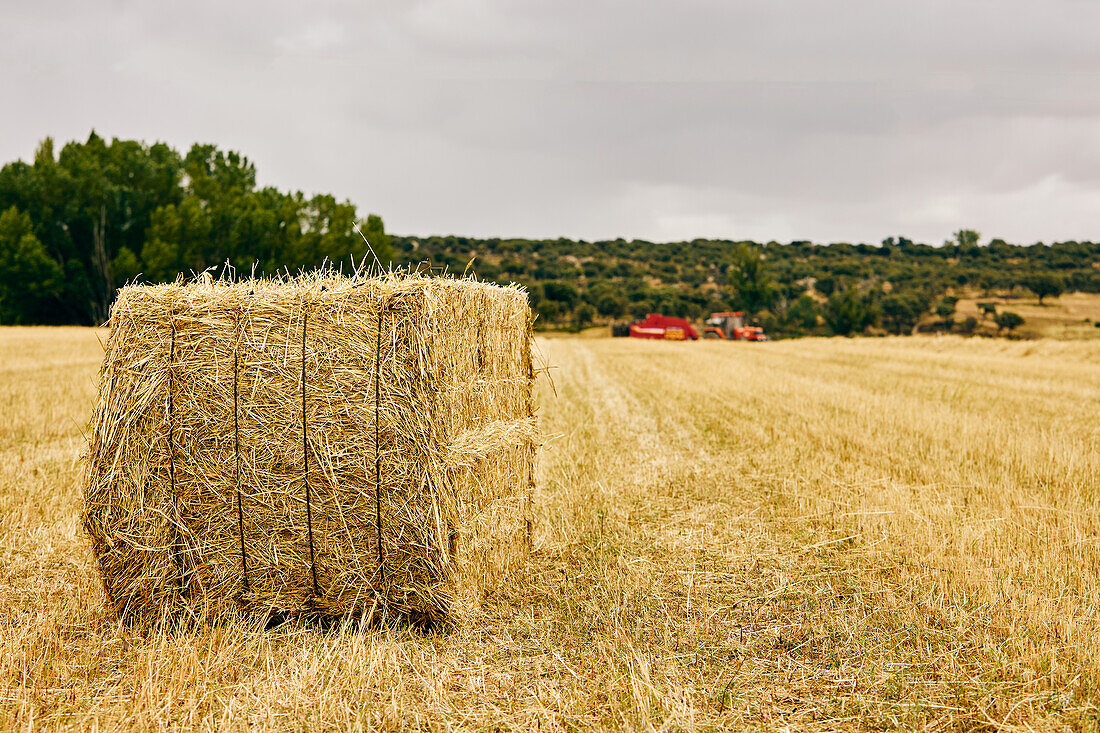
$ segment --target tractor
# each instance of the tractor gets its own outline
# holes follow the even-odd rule
[[[767,337],[762,327],[744,325],[744,312],[737,311],[735,312],[721,312],[711,313],[705,322],[704,339],[738,340],[757,341],[768,341]]]

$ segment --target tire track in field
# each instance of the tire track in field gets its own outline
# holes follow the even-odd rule
[[[936,508],[912,504],[922,495],[937,498],[937,483],[912,484],[914,479],[942,480],[955,474],[932,456],[948,450],[943,428],[962,418],[969,432],[979,431],[985,407],[974,414],[935,391],[945,379],[965,379],[972,365],[960,369],[945,356],[935,374],[914,367],[875,369],[875,361],[793,354],[777,349],[701,349],[682,344],[603,342],[590,346],[572,342],[586,375],[585,395],[620,431],[645,429],[644,444],[659,446],[659,462],[681,490],[670,490],[627,463],[600,464],[600,471],[620,470],[634,483],[632,500],[648,505],[649,515],[633,532],[669,554],[662,559],[651,553],[652,571],[665,577],[685,572],[696,603],[730,622],[739,623],[758,646],[773,633],[782,645],[788,627],[818,651],[800,660],[815,683],[828,688],[840,679],[822,657],[841,653],[861,666],[839,668],[881,697],[896,698],[896,691],[881,688],[882,679],[864,678],[863,664],[888,664],[908,675],[933,682],[926,692],[945,702],[960,694],[1014,701],[1007,707],[1045,714],[1014,680],[1016,664],[1037,664],[1030,647],[995,619],[1003,617],[961,577],[946,583],[917,564],[936,543],[929,533],[945,521]],[[878,517],[883,506],[864,503],[886,489],[882,502],[899,502],[905,516]],[[986,385],[990,391],[1007,390],[1017,380],[1009,373]],[[899,449],[909,445],[915,456],[891,454],[888,436],[896,434]],[[1020,414],[1015,398],[1001,419],[1035,420]],[[782,667],[785,653],[780,649],[761,655]],[[982,687],[990,669],[998,670],[994,687]],[[912,416],[916,422],[893,425],[894,414]],[[672,585],[665,585],[665,596],[683,598]],[[744,615],[745,604],[759,604],[749,620]],[[611,404],[631,414],[613,418]],[[1080,708],[1070,695],[1057,704]],[[616,450],[633,444],[620,438]],[[644,555],[640,542],[630,548]]]
[[[683,445],[689,444],[690,434],[684,423],[660,414],[624,380],[610,375],[607,364],[581,341],[556,341],[542,345],[555,367],[556,397],[544,384],[541,398],[543,431],[551,436],[540,463],[540,486],[546,487],[542,502],[551,506],[560,501],[572,506],[580,496],[586,502],[598,498],[603,511],[613,510],[621,514],[621,497],[645,497],[652,487],[669,484],[677,474],[685,471]]]

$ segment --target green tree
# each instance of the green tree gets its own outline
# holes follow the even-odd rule
[[[977,328],[978,324],[978,320],[973,316],[967,316],[958,326],[959,332],[965,335],[972,335]]]
[[[541,325],[546,325],[555,321],[559,318],[561,311],[559,302],[551,300],[541,300],[535,305],[535,310]]]
[[[757,248],[742,244],[736,250],[730,267],[729,280],[735,295],[746,312],[751,315],[765,309],[770,305],[775,294],[775,286],[764,265],[763,257]]]
[[[956,244],[961,247],[977,247],[980,239],[980,233],[974,230],[968,229],[960,229],[954,234]]]
[[[30,217],[12,207],[0,214],[0,323],[32,324],[40,322],[52,303],[62,292],[62,268],[51,257],[33,231]]]
[[[366,263],[369,267],[386,269],[390,266],[393,256],[389,238],[385,233],[380,219],[365,222],[359,232],[355,206],[348,202],[339,202],[334,196],[322,194],[306,200],[297,194],[290,199],[298,210],[295,216],[297,226],[293,228],[283,255],[275,257],[293,268],[312,268],[326,262],[334,264]]]
[[[626,308],[626,304],[622,297],[609,293],[603,295],[597,300],[596,305],[598,313],[602,316],[613,318],[618,318],[623,314]]]
[[[817,326],[818,318],[818,309],[816,301],[809,294],[802,294],[791,305],[787,313],[787,324],[809,332]]]
[[[828,276],[817,278],[813,288],[826,298],[830,296],[838,290],[836,278]]]
[[[958,298],[953,296],[943,296],[936,307],[936,312],[939,317],[946,320],[953,317],[955,313]]]
[[[926,304],[923,298],[917,293],[913,291],[904,291],[899,293],[893,292],[883,297],[880,306],[884,325],[891,332],[897,334],[907,333],[913,330],[926,308]]]
[[[833,334],[847,336],[862,332],[877,321],[879,315],[877,306],[871,296],[860,294],[853,285],[844,291],[835,293],[828,299],[823,314],[826,324]]]
[[[571,283],[556,281],[548,281],[543,284],[543,291],[546,299],[558,303],[562,311],[571,311],[579,296],[578,290]]]
[[[579,331],[591,323],[596,314],[595,308],[587,303],[582,303],[576,309],[574,313],[574,330]]]
[[[969,229],[961,229],[954,233],[954,246],[956,254],[961,257],[974,257],[980,253],[979,246],[980,235],[977,231]]]
[[[388,268],[393,261],[395,254],[392,244],[392,236],[387,234],[381,217],[375,214],[369,214],[361,227],[361,231],[375,257],[383,268]]]
[[[141,252],[141,258],[144,263],[146,276],[155,282],[162,282],[190,272],[200,272],[208,266],[225,260],[215,260],[210,242],[214,237],[214,225],[211,213],[202,200],[195,196],[188,196],[179,204],[159,207],[152,215],[146,242]]]
[[[157,207],[177,202],[180,196],[181,164],[178,154],[164,144],[147,146],[140,142],[114,139],[109,143],[93,131],[84,143],[66,143],[55,164],[46,153],[36,156],[35,166],[40,182],[50,181],[56,188],[53,194],[64,197],[64,205],[52,213],[62,215],[64,224],[59,235],[49,230],[50,250],[62,252],[66,271],[66,297],[71,302],[85,302],[85,317],[96,323],[104,321],[118,284],[111,265],[124,245],[135,253],[142,247],[152,213]]]
[[[137,255],[126,246],[120,247],[117,255],[111,262],[111,270],[116,283],[122,284],[130,282],[141,273],[141,263]]]
[[[641,300],[634,303],[630,306],[630,315],[638,320],[644,319],[648,314],[655,311],[654,302],[647,300]]]
[[[1065,281],[1058,275],[1051,273],[1040,273],[1030,277],[1025,280],[1025,286],[1037,295],[1039,303],[1042,306],[1043,298],[1051,296],[1056,297],[1062,294],[1065,290]]]
[[[1013,312],[1007,311],[1003,311],[995,316],[995,321],[999,329],[1010,331],[1010,332],[1024,323],[1024,319],[1019,315]]]

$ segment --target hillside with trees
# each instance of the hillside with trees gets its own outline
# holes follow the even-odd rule
[[[0,167],[0,324],[103,323],[117,288],[129,281],[161,282],[229,263],[239,272],[273,273],[315,267],[327,262],[345,266],[378,258],[385,266],[472,275],[489,281],[516,282],[526,286],[542,327],[567,328],[634,319],[652,311],[698,319],[715,310],[743,309],[774,336],[860,333],[870,328],[905,334],[931,319],[944,329],[967,331],[975,324],[954,321],[955,303],[962,295],[1032,293],[1040,299],[1074,291],[1100,294],[1100,243],[1080,242],[1020,245],[994,239],[983,245],[978,232],[962,228],[950,241],[934,246],[898,236],[873,244],[699,240],[669,243],[619,239],[606,241],[389,236],[377,214],[361,217],[355,205],[328,194],[307,195],[258,186],[255,166],[241,154],[198,143],[183,155],[165,144],[102,138],[93,132],[85,142],[69,142],[56,152],[52,139],[43,140],[31,162],[15,161]],[[1017,324],[1008,316],[997,326],[1011,331]]]
[[[1023,294],[1047,297],[1073,291],[1100,293],[1100,243],[1068,242],[1022,246],[996,239],[979,246],[979,233],[963,229],[950,241],[936,247],[900,237],[887,238],[879,245],[838,243],[819,245],[808,242],[764,243],[706,240],[672,243],[621,240],[599,241],[393,237],[398,262],[427,261],[454,272],[470,271],[488,280],[521,282],[530,290],[532,303],[544,325],[565,327],[640,318],[650,311],[698,319],[715,310],[744,310],[775,336],[858,333],[872,327],[898,334],[911,333],[920,321],[938,318],[940,328],[965,332],[976,325],[954,321],[955,303],[962,294]]]

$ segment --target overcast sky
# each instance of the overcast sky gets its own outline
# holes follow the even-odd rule
[[[700,237],[876,242],[895,233],[938,244],[962,226],[1021,243],[1100,237],[1100,0],[810,0],[610,2],[595,0],[417,0],[322,2],[191,0],[181,3],[70,0],[0,1],[0,160],[30,159],[40,138],[84,139],[92,127],[103,136],[166,141],[184,152],[196,140],[238,150],[255,161],[261,183],[350,199],[398,233],[670,240]]]

